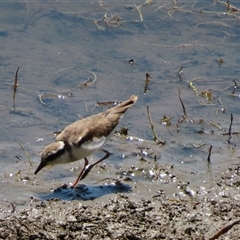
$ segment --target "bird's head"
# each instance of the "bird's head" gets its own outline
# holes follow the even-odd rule
[[[44,148],[41,154],[41,161],[34,174],[37,174],[40,170],[46,166],[50,165],[54,165],[60,163],[64,163],[64,159],[62,159],[62,157],[66,151],[66,147],[64,142],[62,141],[57,141],[59,142],[54,142],[50,144]]]

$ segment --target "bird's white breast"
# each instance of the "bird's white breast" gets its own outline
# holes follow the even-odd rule
[[[71,143],[68,147],[64,152],[63,154],[57,157],[53,160],[48,162],[47,165],[63,164],[73,162],[79,160],[80,160],[91,155],[96,151],[97,151],[102,148],[106,140],[106,137],[102,136],[103,137],[99,138],[94,137],[91,141],[87,141],[83,143],[79,146],[76,144]],[[64,143],[61,141],[57,142],[50,144],[55,146],[54,150],[50,151],[54,154],[64,148]],[[55,149],[56,147],[57,145],[57,149]]]
[[[87,141],[83,143],[78,147],[74,145],[72,145],[71,153],[76,159],[77,160],[87,157],[91,155],[96,151],[97,151],[102,148],[106,140],[106,137],[102,136],[103,137],[99,138],[94,137],[91,141]]]

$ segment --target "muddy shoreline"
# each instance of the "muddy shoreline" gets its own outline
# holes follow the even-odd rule
[[[75,200],[71,201],[65,201],[55,198],[44,201],[31,197],[26,205],[22,206],[7,202],[1,204],[0,219],[0,239],[238,239],[240,233],[239,216],[239,166],[229,172],[222,175],[221,179],[213,188],[205,189],[205,195],[198,191],[194,197],[186,191],[188,198],[182,198],[177,191],[174,198],[167,197],[162,190],[158,195],[153,195],[146,199],[137,200],[124,193],[111,194],[104,198],[95,199],[93,202]]]

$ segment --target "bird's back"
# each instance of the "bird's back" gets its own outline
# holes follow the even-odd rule
[[[113,130],[117,125],[123,115],[127,110],[130,107],[135,103],[138,97],[133,94],[128,100],[124,101],[118,105],[103,112],[88,117],[77,121],[69,125],[56,137],[56,141],[70,142],[74,143],[78,145],[85,141],[91,140],[92,136],[99,137],[99,138],[103,136],[107,137]]]

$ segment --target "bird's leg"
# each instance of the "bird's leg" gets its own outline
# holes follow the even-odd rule
[[[84,162],[85,160],[84,165],[84,166],[78,177],[75,182],[72,186],[74,187],[78,184],[79,180],[83,179],[82,178],[82,174],[83,176],[84,171],[88,165],[89,163],[88,159],[86,158],[84,158]]]
[[[80,176],[77,180],[79,180],[80,177],[80,179],[81,180],[85,178],[93,167],[99,163],[106,159],[110,156],[110,152],[106,150],[102,149],[102,151],[106,153],[104,157],[101,158],[101,159],[94,163],[90,165],[85,166],[83,173],[81,177]],[[85,162],[86,164],[86,161]]]

